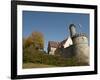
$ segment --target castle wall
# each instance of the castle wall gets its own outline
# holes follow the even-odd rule
[[[73,46],[73,52],[74,50],[73,54],[75,54],[76,59],[77,57],[78,62],[90,63],[89,62],[89,46],[86,44],[78,44]]]
[[[87,63],[85,64],[89,63],[89,46],[86,45],[88,44],[79,44],[77,45],[71,45],[70,47],[64,48],[62,53],[61,56],[65,58],[72,58],[72,57],[76,58],[79,63]]]
[[[89,51],[88,40],[86,36],[82,35],[78,36],[74,38],[73,39],[73,52],[74,50],[73,54],[75,54],[75,56],[78,60],[80,62],[89,63]]]
[[[73,45],[72,45],[68,47],[63,49],[62,55],[61,56],[65,58],[69,58],[73,56],[74,56],[72,50],[73,52]]]
[[[83,36],[78,36],[80,37],[75,37],[73,40],[73,45],[72,45],[68,47],[63,49],[62,56],[66,58],[75,57],[79,63],[89,63],[89,50],[88,41],[87,37]]]

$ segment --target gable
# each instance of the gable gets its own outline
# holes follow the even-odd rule
[[[63,45],[65,49],[67,47],[68,47],[73,44],[72,40],[69,36],[68,38]]]

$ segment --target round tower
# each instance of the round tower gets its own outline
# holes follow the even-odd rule
[[[69,27],[70,33],[70,35],[72,38],[75,34],[76,36],[76,26],[73,24],[72,23]]]
[[[79,34],[78,34],[72,37],[73,45],[74,49],[73,47],[74,53],[75,55],[76,53],[76,56],[79,61],[80,62],[84,63],[85,65],[85,63],[88,64],[89,64],[89,52],[88,39],[86,35],[87,34],[81,33]]]
[[[76,35],[75,28],[77,27],[73,27],[76,25],[73,26],[71,25],[69,26],[70,30],[70,34],[72,39],[73,45],[73,51],[72,49],[73,53],[77,59],[79,63],[89,64],[89,49],[88,42],[88,38],[85,33],[77,33]]]

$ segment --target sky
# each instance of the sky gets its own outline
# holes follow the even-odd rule
[[[61,41],[67,38],[70,34],[69,29],[69,25],[71,24],[75,24],[77,29],[77,32],[81,32],[86,33],[89,37],[89,24],[90,26],[89,21],[90,23],[89,18],[89,14],[75,13],[69,13],[53,12],[47,12],[31,11],[23,11],[23,21],[22,19],[23,23],[23,37],[29,37],[27,36],[31,35],[31,33],[35,31],[42,32],[44,36],[45,41],[45,45],[43,46],[45,46],[44,50],[47,51],[48,41]],[[80,27],[79,28],[79,23],[82,26]]]

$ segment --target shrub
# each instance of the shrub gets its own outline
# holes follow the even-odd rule
[[[26,48],[25,48],[23,52],[23,62],[26,63],[32,62],[33,63],[38,63],[51,65],[58,66],[74,66],[87,65],[84,63],[78,63],[76,58],[75,57],[69,58],[64,58],[59,56],[55,56],[47,54],[46,53],[45,51],[39,51],[34,48],[30,47]]]

